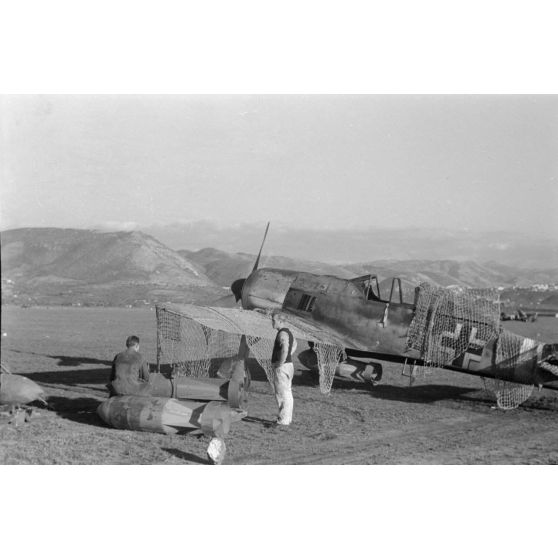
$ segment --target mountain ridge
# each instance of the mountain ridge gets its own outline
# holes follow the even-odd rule
[[[479,263],[495,261],[505,265],[521,268],[558,268],[558,241],[547,237],[528,236],[518,232],[485,232],[465,230],[459,231],[440,229],[382,229],[373,227],[357,229],[309,229],[272,225],[266,241],[265,252],[269,255],[286,256],[303,260],[309,260],[338,265],[390,259],[405,260],[440,260],[473,261]],[[149,227],[144,230],[173,249],[195,251],[209,246],[231,253],[253,253],[258,250],[265,228],[264,224],[246,224],[235,226],[218,225],[209,221],[190,222],[190,223]]]
[[[150,299],[150,291],[163,289],[175,300],[183,291],[187,298],[199,299],[205,291],[217,293],[221,291],[206,275],[202,269],[152,237],[140,231],[124,232],[103,232],[87,229],[28,228],[5,231],[0,234],[2,253],[2,291],[3,299],[6,290],[31,299],[59,297],[101,303],[104,296],[116,301],[123,297],[130,301]]]
[[[231,253],[211,246],[197,250],[173,250],[160,241],[141,231],[109,232],[90,229],[62,229],[50,227],[14,229],[0,233],[2,262],[2,302],[57,303],[75,303],[106,305],[138,305],[169,301],[178,302],[209,303],[224,295],[234,280],[248,275],[253,268],[257,256],[249,252]],[[368,274],[376,274],[383,289],[389,289],[391,277],[400,277],[407,291],[424,281],[441,286],[455,285],[475,288],[528,286],[537,283],[558,284],[558,273],[555,268],[537,269],[518,268],[497,262],[416,259],[400,260],[389,258],[338,265],[321,261],[269,254],[264,246],[260,266],[302,271],[348,278]]]

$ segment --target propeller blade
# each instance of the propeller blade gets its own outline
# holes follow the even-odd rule
[[[267,225],[262,243],[254,266],[252,271],[256,271],[258,268],[259,263],[262,251],[266,238],[270,224],[268,221]]]
[[[246,278],[241,278],[234,281],[231,285],[231,290],[237,302],[242,299],[242,292]],[[259,264],[264,244],[266,239],[270,224],[268,221],[262,242],[256,261],[252,270],[252,273],[258,269]]]

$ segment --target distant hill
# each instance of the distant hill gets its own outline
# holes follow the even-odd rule
[[[222,292],[199,267],[150,236],[140,232],[101,232],[90,230],[46,228],[25,228],[1,232],[3,299],[9,294],[37,302],[37,298],[42,302],[58,298],[65,300],[96,304],[124,298],[126,304],[167,296],[173,299],[190,300]]]
[[[454,231],[437,229],[382,229],[370,228],[332,230],[326,222],[323,230],[287,227],[272,222],[264,250],[266,255],[282,256],[302,260],[339,264],[385,260],[426,260],[435,261],[448,260],[481,264],[491,261],[518,269],[558,269],[558,242],[556,238],[541,238],[514,232],[481,232],[473,230]],[[265,223],[224,226],[208,221],[200,221],[151,227],[144,230],[173,249],[196,251],[208,246],[231,253],[257,253],[265,228]]]
[[[538,291],[527,288],[532,285],[539,284],[558,285],[558,273],[554,270],[537,270],[519,269],[490,262],[483,265],[472,262],[460,262],[448,260],[407,260],[403,261],[383,260],[351,264],[343,266],[277,256],[273,257],[262,256],[259,266],[334,275],[345,278],[352,278],[368,274],[377,275],[382,296],[388,297],[394,276],[401,279],[404,301],[413,302],[415,287],[423,281],[440,287],[457,286],[468,288],[504,288],[501,295],[506,310],[514,311],[519,307],[536,310],[558,309],[557,295]],[[193,262],[200,266],[213,281],[225,287],[229,287],[235,279],[247,277],[252,269],[256,258],[254,254],[238,253],[234,254],[211,248],[207,248],[194,252],[183,250],[178,251]],[[396,289],[394,296],[399,296]]]
[[[174,251],[152,237],[141,232],[101,232],[93,230],[42,228],[6,230],[0,234],[2,263],[2,301],[29,304],[128,305],[138,306],[168,301],[211,304],[228,293],[228,288],[235,279],[247,277],[253,268],[257,256],[244,252],[232,253],[213,248]],[[503,287],[508,288],[527,287],[534,284],[558,284],[558,273],[555,268],[539,269],[520,268],[493,262],[459,261],[447,259],[432,260],[415,258],[405,260],[383,259],[340,265],[287,256],[269,255],[266,243],[259,266],[303,271],[349,278],[367,274],[377,274],[383,295],[388,296],[392,277],[401,277],[405,299],[409,300],[415,286],[424,281],[440,286],[455,285],[476,288]],[[543,300],[537,295],[537,304]],[[261,241],[257,238],[256,249]]]
[[[536,283],[558,282],[558,272],[550,270],[520,270],[507,266],[490,263],[480,264],[470,261],[463,261],[441,260],[436,261],[426,260],[407,260],[401,261],[382,260],[372,262],[355,264],[346,267],[358,274],[370,272],[385,277],[399,276],[414,284],[425,281],[444,287],[454,285],[472,288],[486,288],[500,286],[516,286],[524,283],[530,285]]]
[[[179,250],[178,253],[199,266],[213,282],[223,286],[230,286],[235,279],[247,277],[254,267],[257,256],[253,254],[239,253],[233,254],[212,248],[205,248],[197,251]],[[329,274],[349,278],[353,276],[352,272],[336,265],[280,256],[270,256],[262,255],[260,262],[260,267],[287,269],[299,271],[304,271],[321,274]]]
[[[449,260],[382,260],[342,265],[337,265],[280,256],[262,256],[259,267],[267,267],[294,270],[333,275],[344,278],[351,278],[367,274],[374,274],[389,288],[393,277],[400,277],[404,285],[412,289],[422,281],[445,287],[454,285],[471,288],[480,288],[525,286],[540,283],[558,283],[558,273],[554,270],[519,270],[515,268],[492,263],[480,264],[473,262],[461,262]],[[236,279],[247,276],[251,271],[257,256],[253,254],[239,253],[233,254],[212,248],[206,248],[198,251],[178,250],[180,254],[203,269],[212,281],[223,286],[229,286]]]

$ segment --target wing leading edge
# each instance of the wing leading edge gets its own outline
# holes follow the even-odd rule
[[[157,308],[194,321],[208,328],[237,335],[246,335],[273,340],[277,332],[272,326],[271,315],[254,310],[246,310],[238,308],[209,307],[186,304],[174,304],[168,303]],[[342,348],[345,344],[342,339],[334,334],[291,314],[286,314],[288,326],[296,338],[313,342],[338,346]]]

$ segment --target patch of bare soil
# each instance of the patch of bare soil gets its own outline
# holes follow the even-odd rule
[[[547,390],[536,392],[518,409],[505,412],[494,408],[495,402],[478,378],[441,370],[436,371],[409,385],[409,378],[402,376],[399,365],[384,364],[384,380],[376,387],[355,381],[336,379],[330,395],[321,395],[315,375],[298,367],[293,384],[295,402],[294,423],[288,427],[271,428],[277,412],[275,399],[261,369],[254,368],[249,403],[249,415],[242,422],[234,424],[228,437],[226,464],[558,464],[558,392]],[[155,318],[151,311],[118,309],[13,309],[3,315],[3,327],[9,335],[2,339],[2,359],[14,373],[20,373],[42,385],[49,397],[49,409],[37,404],[31,422],[16,427],[4,420],[0,423],[0,464],[205,464],[208,438],[115,430],[105,425],[96,414],[96,408],[105,399],[111,359],[129,333],[139,333],[142,338],[142,352],[154,363]]]
[[[486,393],[474,386],[458,385],[446,376],[447,372],[439,371],[423,384],[405,385],[409,380],[400,377],[395,367],[391,366],[383,385],[369,388],[352,382],[335,381],[333,392],[328,396],[321,395],[314,384],[307,386],[302,372],[295,380],[295,422],[288,429],[269,429],[256,419],[237,433],[229,455],[230,463],[317,464],[482,464],[527,463],[550,464],[558,463],[556,424],[557,402],[555,396],[541,392],[520,409],[505,412],[493,408],[493,402]],[[252,399],[251,416],[273,418],[265,391],[258,386]]]

